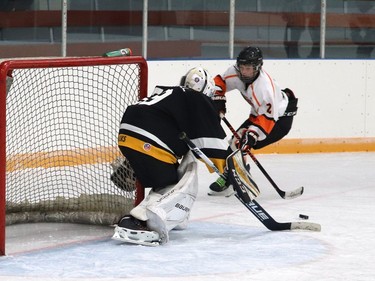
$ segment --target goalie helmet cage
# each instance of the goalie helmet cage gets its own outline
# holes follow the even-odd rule
[[[7,60],[0,64],[0,247],[0,255],[5,255],[5,226],[16,223],[39,222],[66,222],[109,225],[115,223],[143,199],[143,189],[133,180],[134,191],[125,191],[118,188],[109,180],[112,170],[111,163],[118,161],[122,157],[117,145],[117,134],[122,115],[127,105],[135,102],[147,95],[148,68],[145,59],[139,56],[131,57],[113,57],[59,58]]]

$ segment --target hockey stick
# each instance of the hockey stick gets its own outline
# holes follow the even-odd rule
[[[269,175],[258,160],[257,159],[254,154],[253,155],[249,149],[247,152],[254,162],[258,167],[271,184],[280,196],[284,199],[292,199],[300,196],[303,194],[304,188],[303,186],[298,188],[293,191],[286,192],[286,191],[281,190]],[[229,122],[224,115],[224,114],[220,113],[221,118],[233,134],[239,141],[240,137],[238,134]]]
[[[293,222],[281,223],[274,220],[263,208],[258,202],[254,200],[246,202],[236,193],[235,195],[238,200],[261,222],[266,228],[272,231],[293,230],[299,230],[318,231],[322,230],[320,224],[307,222]],[[188,145],[189,149],[196,153],[200,158],[220,176],[224,176],[222,174],[213,162],[192,142],[184,132],[182,132],[179,137],[182,140]]]

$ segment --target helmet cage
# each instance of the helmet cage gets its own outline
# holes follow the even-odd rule
[[[186,75],[182,77],[180,84],[181,85],[187,88],[189,88],[199,93],[202,93],[206,95],[211,97],[214,94],[215,90],[215,84],[213,79],[209,73],[204,69],[201,67],[197,67],[190,70],[189,71]]]

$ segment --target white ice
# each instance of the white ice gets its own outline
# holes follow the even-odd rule
[[[208,186],[216,178],[216,174],[209,174],[203,164],[199,164],[199,196],[193,207],[189,227],[183,231],[171,231],[169,243],[163,246],[151,247],[123,244],[111,239],[113,228],[67,224],[26,224],[7,227],[6,256],[0,258],[0,280],[14,281],[19,280],[61,281],[82,280],[135,280],[139,281],[160,280],[194,280],[204,281],[208,280],[301,281],[334,281],[339,280],[372,281],[375,277],[375,225],[372,216],[375,212],[375,153],[365,152],[361,153],[302,154],[280,155],[276,154],[256,155],[260,162],[281,189],[291,190],[303,185],[306,191],[301,197],[290,200],[281,199],[253,162],[251,169],[253,176],[262,191],[258,201],[278,222],[299,221],[299,214],[309,215],[309,221],[322,224],[322,232],[270,232],[233,196],[229,198],[207,196]]]

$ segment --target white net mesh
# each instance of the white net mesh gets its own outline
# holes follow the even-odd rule
[[[118,127],[123,113],[127,105],[136,102],[139,98],[139,88],[141,76],[139,64],[133,64],[77,66],[13,69],[13,82],[7,94],[6,120],[7,124],[6,151],[7,158],[6,191],[6,224],[29,221],[57,221],[102,224],[113,224],[133,207],[136,194],[136,187],[126,190],[119,189],[110,179],[113,170],[111,164],[120,154],[117,144]],[[130,184],[136,184],[133,179]]]

